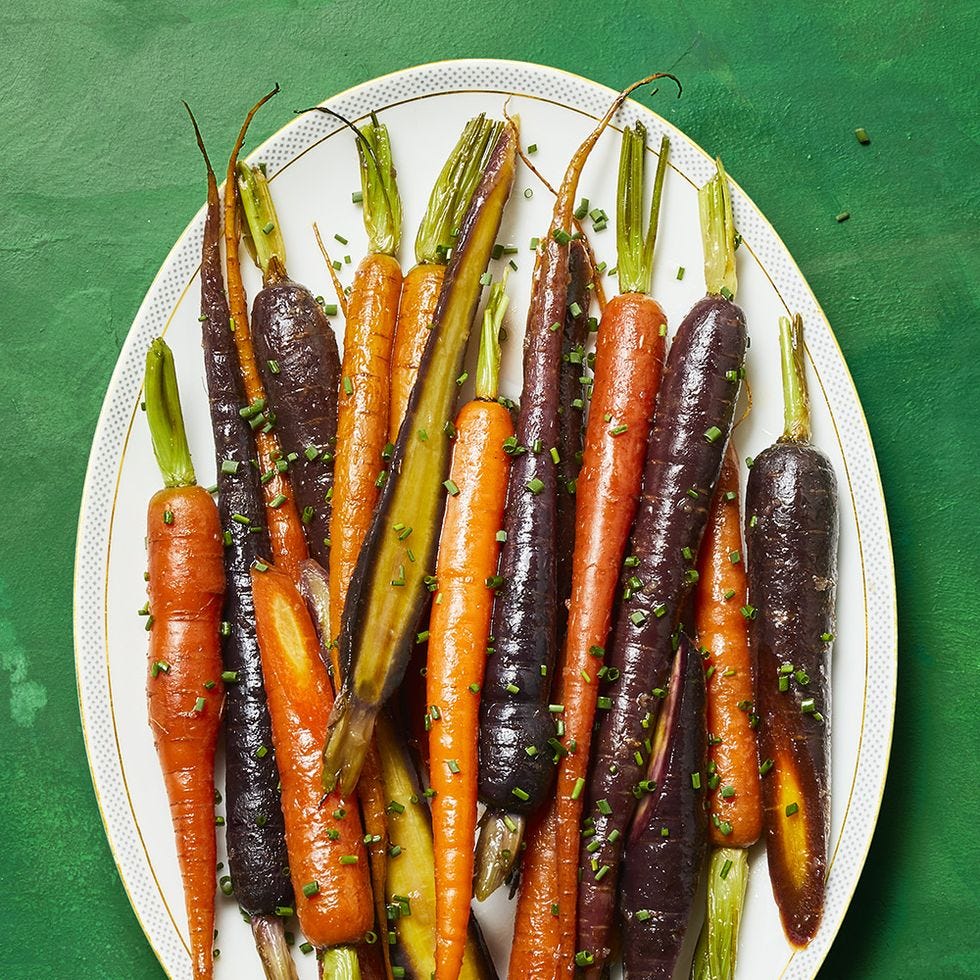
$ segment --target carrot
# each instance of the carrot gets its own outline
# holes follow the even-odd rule
[[[654,248],[669,144],[665,136],[661,144],[648,229],[644,235],[642,209],[646,146],[646,129],[640,124],[623,132],[618,199],[618,265],[621,294],[606,304],[598,334],[591,402],[582,470],[577,485],[576,528],[568,627],[557,704],[564,705],[565,734],[557,782],[557,851],[570,856],[578,851],[593,722],[604,686],[615,685],[616,677],[602,663],[629,533],[638,504],[649,428],[664,364],[666,317],[658,303],[650,297]],[[578,864],[566,859],[558,867],[562,962],[569,968],[575,952]],[[626,588],[630,588],[630,570],[626,569]]]
[[[492,146],[487,137],[485,118],[482,114],[469,121],[438,177],[431,193],[425,215],[420,225],[415,244],[416,264],[405,277],[398,313],[392,354],[389,441],[396,442],[431,329],[452,245]]]
[[[748,873],[746,849],[758,840],[762,827],[761,790],[755,729],[757,722],[753,679],[754,669],[748,641],[748,623],[742,611],[747,606],[747,582],[740,524],[738,457],[730,441],[720,475],[699,557],[699,578],[695,590],[695,618],[698,640],[705,658],[707,701],[707,730],[710,734],[707,797],[712,811],[708,837],[714,848],[709,872],[706,919],[699,938],[692,975],[700,980],[732,980],[735,968],[738,932]]]
[[[216,849],[214,810],[214,761],[223,697],[219,628],[225,587],[220,520],[212,495],[196,484],[183,424],[172,353],[162,339],[153,341],[146,358],[145,400],[153,447],[166,487],[152,496],[147,512],[148,590],[149,597],[147,627],[150,633],[147,688],[148,717],[169,800],[185,896],[194,978],[212,977]]]
[[[467,937],[473,888],[473,849],[477,804],[477,743],[480,693],[487,651],[509,461],[504,445],[514,435],[509,411],[497,401],[500,353],[499,330],[508,303],[503,282],[493,285],[484,315],[475,397],[458,412],[450,478],[459,492],[448,498],[443,519],[436,569],[437,588],[429,624],[427,675],[427,703],[432,705],[429,739],[433,830],[435,849],[436,922],[436,980],[456,980],[461,969]]]
[[[283,455],[271,421],[263,412],[268,401],[259,370],[250,332],[247,300],[242,279],[239,255],[240,224],[238,217],[240,197],[236,172],[238,157],[251,121],[258,109],[280,90],[277,86],[261,99],[248,113],[240,131],[229,160],[224,193],[224,233],[226,252],[227,287],[230,313],[229,327],[233,331],[248,405],[242,408],[249,413],[250,424],[255,432],[259,467],[262,474],[272,474],[264,483],[266,515],[273,557],[277,565],[296,577],[298,573],[298,563],[308,556],[304,532],[287,476],[276,465]]]
[[[251,570],[257,629],[268,696],[273,738],[281,777],[283,811],[290,871],[295,895],[295,911],[308,941],[321,949],[349,947],[361,940],[372,925],[374,912],[361,819],[356,806],[336,792],[323,796],[321,749],[333,700],[329,677],[320,655],[319,640],[301,594],[287,575],[261,562]]]
[[[369,528],[384,479],[382,455],[388,440],[389,379],[392,345],[403,278],[397,259],[401,213],[387,129],[374,120],[358,132],[357,146],[360,163],[365,223],[369,239],[369,252],[356,269],[348,307],[343,348],[330,541],[330,625],[334,640],[339,633],[346,596],[364,538]],[[330,648],[336,677],[343,677],[336,643]]]

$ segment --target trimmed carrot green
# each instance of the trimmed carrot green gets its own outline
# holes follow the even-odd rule
[[[225,588],[222,539],[218,510],[209,492],[197,486],[184,430],[172,353],[162,339],[156,339],[147,353],[145,391],[146,409],[154,450],[166,486],[152,497],[147,512],[148,592],[150,609],[147,694],[149,720],[171,810],[190,933],[192,967],[195,980],[212,977],[216,847],[214,812],[214,762],[223,696],[219,625]]]
[[[266,394],[259,370],[250,332],[247,298],[245,293],[240,264],[238,211],[240,198],[236,174],[238,157],[251,121],[258,110],[279,91],[278,85],[255,104],[246,116],[229,159],[224,192],[224,233],[226,252],[226,276],[230,315],[229,329],[233,331],[248,405],[242,409],[266,405]],[[287,476],[275,464],[283,455],[271,422],[257,427],[255,432],[260,472],[273,474],[263,487],[265,510],[274,561],[295,578],[298,574],[298,563],[309,556],[302,526]],[[262,412],[257,408],[255,418]]]
[[[499,363],[499,331],[507,303],[503,282],[494,284],[485,310],[477,382],[478,397],[462,408],[455,421],[456,434],[449,477],[460,490],[446,501],[436,568],[438,586],[429,623],[427,674],[427,703],[438,706],[439,717],[431,723],[429,735],[429,774],[434,796],[432,803],[436,897],[436,980],[456,980],[463,962],[473,890],[473,845],[477,805],[477,739],[480,693],[486,658],[509,460],[503,446],[514,435],[509,411],[496,400]]]
[[[334,793],[323,796],[321,747],[334,697],[320,653],[319,641],[303,598],[289,576],[269,566],[263,571],[252,570],[256,622],[282,788],[282,800],[290,872],[295,894],[295,910],[306,938],[319,949],[357,944],[372,926],[374,913],[363,827],[355,800]]]

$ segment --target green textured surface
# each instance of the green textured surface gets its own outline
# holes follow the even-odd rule
[[[965,977],[978,975],[976,856],[976,628],[980,621],[977,448],[980,295],[977,79],[980,21],[975,1],[813,4],[626,5],[590,2],[472,4],[447,15],[447,5],[239,0],[233,7],[202,1],[37,3],[6,5],[0,13],[0,142],[5,147],[0,278],[0,382],[7,421],[0,528],[0,743],[5,841],[0,856],[0,976],[158,977],[160,973],[114,870],[91,787],[77,712],[71,637],[72,552],[87,450],[112,366],[138,304],[166,253],[202,200],[200,167],[178,97],[195,105],[213,147],[230,144],[244,106],[276,79],[296,107],[398,67],[452,57],[511,57],[550,63],[617,87],[690,51],[676,67],[686,86],[682,102],[658,100],[655,107],[724,161],[787,242],[835,327],[867,411],[889,505],[899,583],[901,643],[900,690],[891,775],[867,869],[822,977]],[[251,146],[286,120],[282,105],[257,119]],[[862,148],[852,134],[866,126],[873,143]],[[253,78],[246,82],[240,61],[247,53]]]

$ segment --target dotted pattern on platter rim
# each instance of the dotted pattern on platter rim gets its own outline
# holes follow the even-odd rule
[[[191,977],[188,955],[157,890],[127,803],[111,713],[85,710],[87,705],[107,705],[110,696],[105,658],[105,581],[113,499],[123,447],[142,384],[143,354],[152,339],[162,333],[178,300],[198,270],[204,218],[203,208],[175,245],[139,309],[112,376],[95,435],[82,500],[76,552],[75,589],[75,645],[79,698],[89,760],[114,858],[147,937],[168,974],[178,978]],[[861,536],[868,614],[866,646],[868,653],[865,713],[855,783],[867,789],[853,795],[837,847],[835,865],[828,880],[824,919],[811,946],[793,956],[782,976],[796,980],[814,977],[838,930],[861,871],[878,812],[891,737],[897,664],[894,579],[888,527],[870,437],[854,385],[826,317],[774,230],[736,184],[732,201],[738,228],[790,308],[801,312],[807,325],[807,347],[834,410]],[[601,117],[615,93],[597,83],[541,66],[505,61],[456,61],[418,67],[366,83],[323,103],[350,119],[360,119],[373,108],[420,96],[471,90],[527,93]],[[250,156],[266,161],[271,177],[301,153],[338,129],[341,124],[319,112],[295,119]],[[669,123],[632,101],[616,117],[621,126],[641,119],[651,132],[651,145],[665,133],[672,135],[671,164],[699,186],[715,172],[712,159]]]

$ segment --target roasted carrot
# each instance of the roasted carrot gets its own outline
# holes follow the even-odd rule
[[[648,229],[643,228],[643,193],[647,130],[639,123],[623,132],[618,195],[618,261],[620,294],[606,305],[598,333],[592,393],[582,470],[578,482],[576,514],[577,538],[573,562],[569,622],[556,704],[562,705],[565,733],[557,781],[557,852],[571,856],[578,851],[592,731],[597,705],[608,707],[609,697],[599,692],[614,690],[618,675],[602,663],[617,590],[621,578],[625,548],[638,503],[649,429],[664,364],[666,317],[658,303],[650,297],[654,250],[669,142],[665,136],[661,143]],[[558,864],[561,959],[569,968],[575,952],[578,863],[571,859]],[[626,568],[626,588],[631,588],[632,574]]]
[[[383,455],[388,439],[390,361],[403,275],[396,257],[400,235],[401,212],[387,128],[374,120],[360,129],[357,141],[369,252],[356,269],[348,306],[342,359],[331,531],[330,580],[330,622],[334,640],[339,632],[347,591],[385,479]],[[336,644],[331,649],[337,678],[343,676]]]
[[[329,962],[338,969],[357,955],[352,948],[371,928],[374,912],[363,828],[356,804],[337,793],[323,794],[321,749],[333,700],[328,674],[321,658],[319,641],[303,598],[289,576],[259,561],[252,569],[256,621],[281,783],[289,866],[295,894],[295,911],[307,939],[321,950],[332,950]]]
[[[247,299],[242,278],[239,256],[240,223],[238,213],[240,198],[236,173],[238,156],[255,112],[279,91],[279,85],[255,104],[246,116],[229,159],[224,192],[224,233],[226,252],[226,275],[230,314],[229,327],[234,334],[247,404],[242,406],[256,435],[259,469],[271,475],[264,484],[266,515],[273,557],[277,565],[295,577],[298,573],[298,563],[308,556],[305,537],[288,477],[275,465],[284,457],[274,430],[274,421],[265,413],[267,398],[259,370],[250,332]]]
[[[748,623],[742,611],[747,605],[747,584],[741,532],[738,460],[734,445],[730,442],[715,494],[699,556],[699,578],[695,590],[695,618],[698,641],[705,659],[707,729],[709,733],[707,795],[711,811],[709,839],[714,847],[708,879],[707,909],[692,970],[694,980],[730,980],[734,976],[739,926],[748,873],[746,849],[758,839],[762,826],[753,671],[748,639]]]
[[[399,307],[392,352],[389,424],[389,442],[395,444],[431,330],[436,307],[445,276],[446,267],[454,240],[492,146],[486,135],[485,118],[482,114],[468,122],[434,185],[415,243],[416,264],[405,276]]]
[[[509,410],[497,401],[500,353],[499,330],[508,302],[503,282],[493,284],[484,314],[476,382],[476,398],[462,407],[456,419],[456,435],[449,478],[459,491],[446,501],[436,567],[437,586],[429,626],[427,673],[427,702],[430,707],[429,759],[435,862],[436,910],[436,980],[457,980],[463,960],[473,891],[473,844],[477,811],[477,742],[480,692],[486,658],[509,461],[504,444],[514,435]]]
[[[219,626],[225,587],[220,519],[211,495],[197,485],[184,429],[172,353],[162,339],[156,339],[147,353],[144,394],[153,447],[165,486],[152,497],[147,512],[149,656],[147,686],[148,717],[169,800],[185,896],[194,978],[212,977],[216,848],[214,810],[214,761],[223,697]]]

